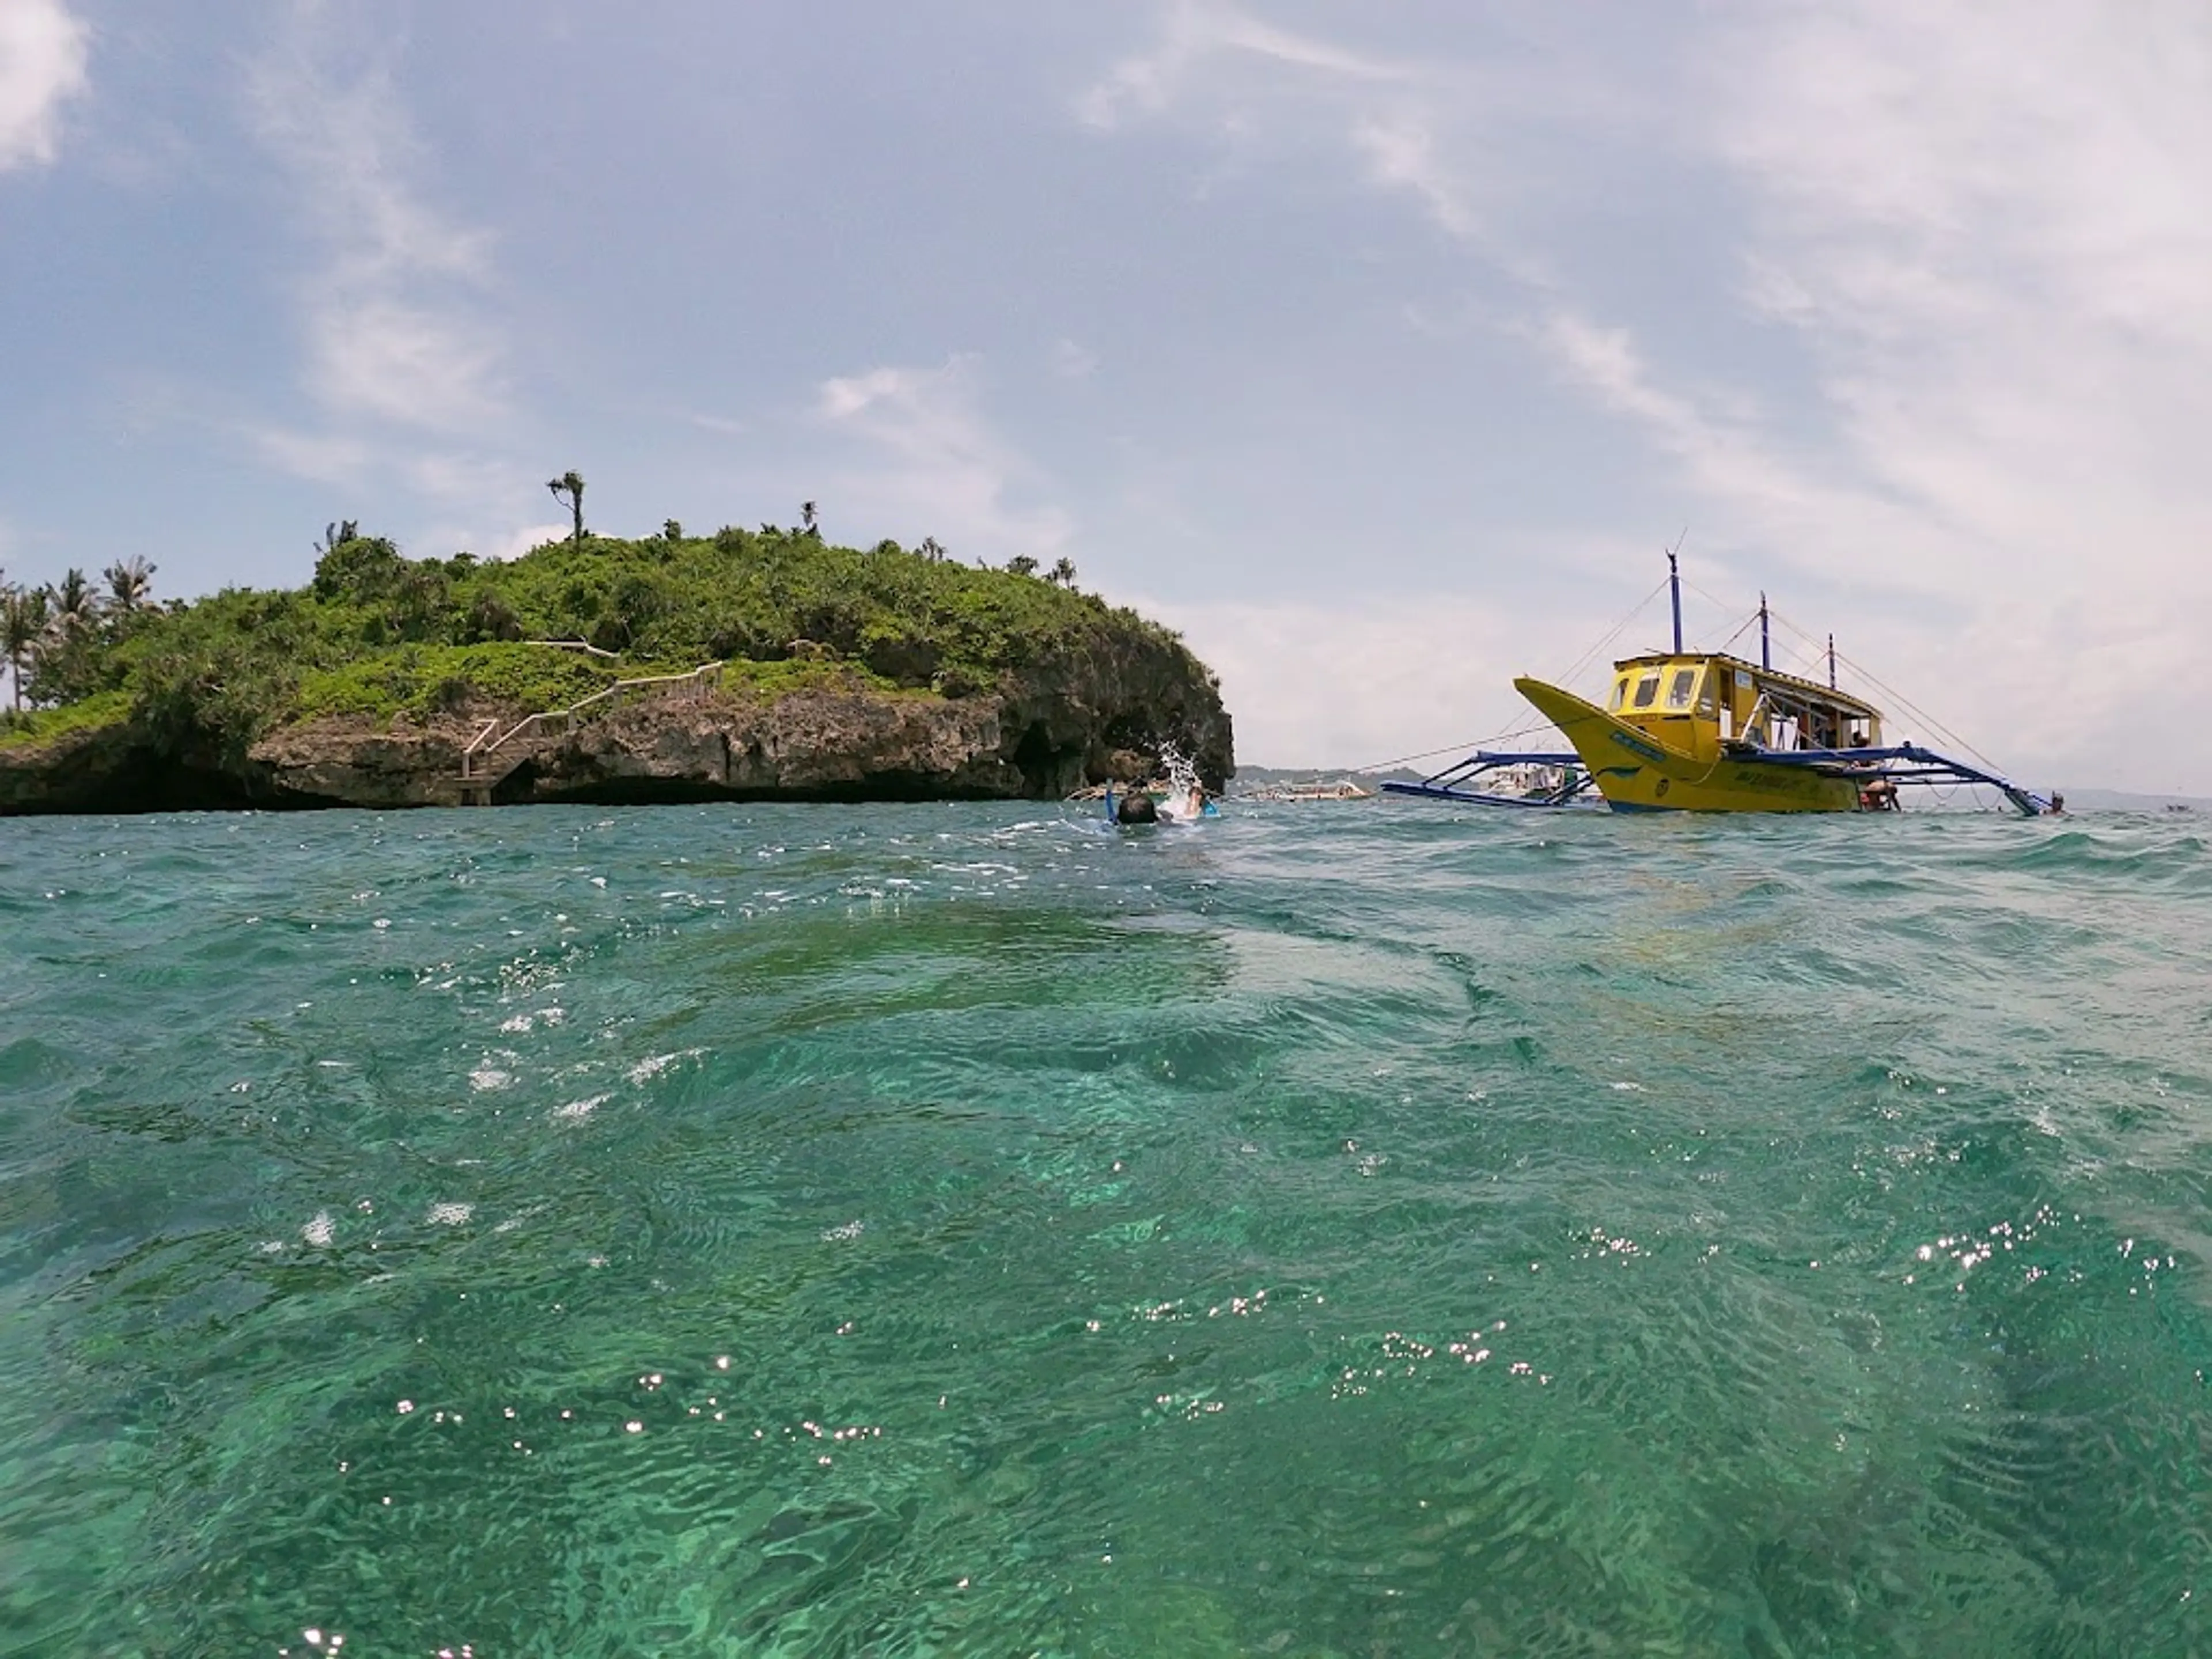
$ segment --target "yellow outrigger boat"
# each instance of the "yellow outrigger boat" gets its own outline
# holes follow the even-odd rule
[[[1679,573],[1668,554],[1674,629],[1674,649],[1618,660],[1605,706],[1527,675],[1515,679],[1516,689],[1566,737],[1572,754],[1483,751],[1419,783],[1386,781],[1389,793],[1504,806],[1562,806],[1587,804],[1592,790],[1619,811],[1824,812],[1896,810],[1900,787],[1947,783],[1988,785],[2030,817],[2054,810],[2054,799],[1914,743],[1885,744],[1880,710],[1836,687],[1833,638],[1830,638],[1827,685],[1772,669],[1765,597],[1759,609],[1761,660],[1756,664],[1723,652],[1686,652],[1682,647]],[[1530,766],[1558,769],[1559,786],[1532,793],[1500,795],[1483,787],[1486,780]]]

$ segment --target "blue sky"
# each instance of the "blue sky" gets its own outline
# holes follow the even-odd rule
[[[2198,631],[2212,605],[2212,15],[2197,0],[1552,4],[861,2],[206,0],[186,9],[100,0],[0,0],[0,559],[15,580],[144,554],[163,593],[302,580],[324,524],[349,516],[421,555],[514,553],[559,523],[544,479],[578,467],[596,529],[791,522],[811,498],[838,540],[936,538],[963,558],[1073,557],[1087,586],[1170,620],[1221,672],[1249,763],[1354,764],[1492,734],[1522,722],[1511,675],[1561,672],[1656,583],[1681,534],[1692,635],[1718,642],[1765,588],[1783,612],[2032,781],[2212,793],[2212,755],[2185,711],[2212,690]],[[1620,642],[1661,642],[1656,606]]]

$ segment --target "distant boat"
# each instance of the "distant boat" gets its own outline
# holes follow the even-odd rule
[[[1332,801],[1373,799],[1375,793],[1348,779],[1328,782],[1316,781],[1264,786],[1244,795],[1241,799],[1257,801],[1284,802]]]
[[[1884,744],[1882,714],[1873,704],[1838,689],[1832,637],[1827,685],[1771,668],[1765,599],[1760,605],[1761,660],[1756,664],[1723,652],[1686,652],[1682,645],[1678,567],[1668,555],[1674,625],[1674,649],[1618,659],[1605,706],[1526,675],[1515,679],[1516,689],[1565,736],[1573,753],[1483,751],[1419,783],[1385,782],[1388,793],[1504,806],[1565,806],[1584,801],[1592,788],[1616,811],[1828,812],[1896,810],[1900,787],[1948,783],[1988,785],[2029,817],[2056,810],[2059,804],[1998,775],[1915,744]],[[1547,768],[1561,779],[1550,791],[1498,790],[1495,781]]]

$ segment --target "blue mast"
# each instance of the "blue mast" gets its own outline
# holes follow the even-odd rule
[[[1682,653],[1683,647],[1678,562],[1676,555],[1670,551],[1668,555],[1669,564],[1669,585],[1672,606],[1674,640],[1674,653],[1678,656]]]
[[[1827,636],[1827,660],[1829,685],[1831,690],[1837,690],[1837,676],[1835,650],[1833,635],[1832,632]]]
[[[1771,670],[1769,626],[1769,616],[1766,595],[1762,591],[1759,611],[1761,658],[1761,668]]]

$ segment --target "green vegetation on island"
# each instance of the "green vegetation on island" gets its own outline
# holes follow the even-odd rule
[[[861,550],[823,540],[809,502],[802,526],[690,535],[672,520],[659,535],[628,540],[586,532],[580,514],[581,480],[568,474],[552,487],[575,507],[578,533],[513,560],[407,558],[389,539],[333,524],[316,548],[311,580],[290,591],[230,588],[191,602],[155,602],[143,561],[111,568],[105,595],[76,571],[49,590],[0,590],[0,641],[15,682],[14,706],[0,712],[0,753],[19,767],[94,739],[135,763],[246,780],[252,799],[256,744],[335,720],[356,731],[563,709],[621,680],[723,665],[714,692],[726,708],[769,703],[806,690],[854,694],[888,707],[918,698],[935,708],[978,699],[1013,721],[1004,757],[1033,789],[1162,741],[1200,742],[1217,772],[1232,764],[1214,679],[1169,630],[1077,588],[1066,560],[1048,573],[1025,557],[997,569],[957,563],[932,541],[912,551],[888,540]],[[896,787],[921,790],[920,767]]]
[[[279,723],[331,714],[424,715],[481,702],[540,710],[568,705],[623,677],[684,671],[711,660],[727,662],[726,684],[772,694],[830,678],[955,697],[992,689],[1001,675],[1081,647],[1104,625],[1173,641],[1167,630],[1072,586],[1073,568],[1040,577],[1024,559],[1006,570],[976,568],[885,541],[866,551],[834,545],[808,530],[726,528],[711,536],[688,536],[672,521],[660,536],[631,540],[591,535],[545,545],[513,562],[404,558],[389,540],[333,526],[303,589],[228,589],[190,604],[149,604],[142,575],[129,603],[104,603],[72,572],[65,608],[52,592],[17,600],[29,612],[20,653],[21,714],[8,713],[0,741],[21,744],[90,725],[133,721],[158,734],[191,734],[234,756]],[[594,652],[547,650],[542,641],[575,641]]]

